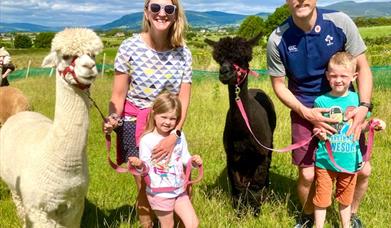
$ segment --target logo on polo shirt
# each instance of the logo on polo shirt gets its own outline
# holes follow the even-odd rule
[[[298,50],[296,46],[297,45],[292,45],[288,47],[288,51],[291,52],[298,52]]]
[[[327,44],[327,46],[328,46],[335,44],[331,41],[333,41],[333,37],[329,35],[327,35],[325,39],[325,40]]]
[[[315,30],[316,33],[319,33],[321,30],[321,26],[320,25],[316,25],[314,30]]]

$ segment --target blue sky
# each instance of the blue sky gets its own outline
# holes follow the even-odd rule
[[[37,24],[49,26],[86,26],[106,24],[127,14],[141,11],[145,0],[86,0],[82,1],[78,0],[0,0],[0,22],[11,23],[21,22]],[[216,10],[225,12],[249,15],[264,12],[272,12],[278,7],[285,3],[285,0],[181,0],[185,10],[202,11],[207,11]],[[318,0],[318,6],[328,5],[337,2],[347,1],[345,0]],[[357,2],[372,2],[368,0],[354,0]],[[371,0],[374,1],[391,1],[389,0]]]

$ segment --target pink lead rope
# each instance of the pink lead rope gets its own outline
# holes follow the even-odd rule
[[[132,166],[128,160],[127,164],[127,168],[121,166],[113,162],[110,157],[111,145],[111,135],[109,134],[105,134],[105,139],[107,155],[107,159],[110,166],[119,173],[124,173],[129,172],[135,175],[138,175],[145,176],[145,180],[147,185],[150,186],[150,180],[148,175],[145,175],[145,172],[140,173]],[[201,164],[198,168],[199,172],[198,174],[198,178],[192,181],[190,180],[191,170],[191,160],[189,160],[186,167],[185,182],[184,186],[182,186],[186,189],[188,185],[194,184],[200,182],[203,177],[203,167]],[[101,110],[97,105],[95,101],[88,95],[88,97],[92,103],[96,108],[100,114],[101,117],[103,121],[107,121]],[[176,189],[178,188],[150,188],[154,191],[164,191],[162,192],[171,191]]]
[[[372,121],[374,120],[370,121],[369,132],[367,146],[365,155],[367,159],[368,158],[370,157],[374,141],[374,133],[375,127],[380,123],[377,121]],[[345,173],[350,174],[354,174],[358,172],[351,172],[338,165],[335,160],[333,155],[332,148],[331,144],[329,140],[326,140],[325,143],[329,158],[333,165],[342,172]]]
[[[198,166],[199,173],[198,177],[194,180],[190,182],[190,176],[191,174],[192,162],[190,158],[186,166],[185,178],[185,182],[183,186],[179,187],[151,187],[151,180],[148,174],[149,170],[149,168],[143,161],[143,168],[141,172],[136,169],[131,165],[130,165],[128,161],[129,172],[133,174],[134,175],[138,175],[143,176],[146,184],[151,190],[153,192],[157,192],[155,193],[162,192],[169,192],[174,191],[180,188],[182,188],[186,189],[188,185],[194,184],[200,182],[203,176],[203,167],[202,165]]]
[[[111,143],[111,136],[108,134],[106,134],[106,143],[107,159],[110,165],[116,172],[120,173],[124,173],[129,172],[134,175],[136,175],[143,176],[147,186],[153,191],[151,192],[165,192],[174,191],[178,189],[179,188],[173,187],[164,187],[152,188],[151,185],[151,181],[149,175],[148,177],[148,172],[149,168],[145,165],[143,166],[147,168],[141,172],[137,171],[130,163],[128,160],[127,164],[126,162],[127,166],[126,168],[119,165],[113,162],[110,157]],[[192,165],[191,162],[191,158],[187,163],[185,177],[185,182],[183,188],[186,189],[188,185],[191,185],[200,182],[203,177],[203,167],[202,165],[198,166],[198,177],[194,180],[190,181],[191,169]]]
[[[256,72],[249,69],[247,70],[243,69],[236,64],[233,64],[234,69],[236,72],[237,78],[237,82],[235,90],[236,98],[235,96],[236,103],[239,109],[248,129],[252,135],[255,141],[262,147],[268,150],[274,151],[277,152],[287,152],[301,147],[309,143],[318,133],[315,134],[309,138],[310,139],[300,141],[294,144],[292,144],[284,148],[280,149],[276,149],[270,148],[264,145],[259,141],[255,135],[252,130],[242,102],[239,95],[240,91],[240,87],[239,86],[246,78],[249,74],[256,77],[259,75]]]
[[[237,89],[237,93],[236,102],[239,109],[245,122],[248,129],[257,143],[265,149],[277,152],[287,152],[301,147],[309,143],[317,134],[315,134],[309,138],[310,139],[300,141],[294,144],[292,144],[284,148],[280,149],[276,149],[270,148],[262,144],[256,137],[252,130],[250,125],[244,108],[240,98],[238,95],[238,88],[240,92],[240,90],[238,86]]]
[[[280,149],[276,149],[270,148],[262,144],[256,137],[252,130],[250,125],[244,108],[240,98],[238,95],[240,91],[239,87],[237,87],[236,94],[237,92],[236,101],[237,105],[248,128],[253,137],[259,145],[268,150],[274,151],[277,152],[287,152],[301,147],[309,143],[318,133],[313,134],[309,139],[300,141],[294,144],[292,144],[284,148]],[[372,121],[370,122],[369,133],[368,137],[367,150],[365,156],[370,156],[372,149],[374,141],[374,131],[375,127],[380,123],[377,121]],[[331,145],[329,140],[325,140],[326,146],[326,148],[328,152],[330,159],[334,166],[342,171],[342,172],[347,173],[353,173],[346,170],[341,167],[336,163],[332,153]]]

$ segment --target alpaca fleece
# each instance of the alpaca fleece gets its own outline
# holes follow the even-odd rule
[[[54,121],[39,113],[33,112],[19,112],[9,118],[2,127],[0,133],[0,175],[11,191],[18,213],[25,227],[66,227],[73,228],[79,227],[84,208],[84,201],[88,188],[88,168],[86,150],[88,134],[89,118],[88,112],[89,106],[88,91],[80,89],[75,87],[75,82],[69,74],[64,76],[56,69],[56,99]],[[98,53],[103,47],[101,40],[92,30],[78,28],[76,29],[67,29],[56,34],[52,42],[52,58],[44,58],[48,62],[62,68],[70,64],[73,59],[68,57],[75,57],[75,71],[79,80],[88,85],[95,79],[97,72],[94,59],[90,56]]]
[[[271,151],[259,145],[247,127],[243,117],[237,105],[237,100],[238,96],[243,105],[252,130],[256,138],[265,146],[271,148],[273,147],[273,134],[276,124],[276,116],[272,102],[265,92],[259,89],[248,89],[248,76],[240,75],[239,77],[234,65],[238,66],[245,72],[249,73],[249,63],[252,58],[252,50],[262,35],[261,34],[250,40],[239,37],[225,37],[216,42],[209,40],[205,41],[213,47],[213,57],[220,66],[219,80],[228,86],[229,100],[229,107],[226,118],[223,139],[224,146],[227,157],[227,171],[233,198],[234,207],[240,209],[251,208],[257,215],[260,211],[260,205],[264,197],[264,188],[268,187],[269,183],[269,171],[271,160]]]

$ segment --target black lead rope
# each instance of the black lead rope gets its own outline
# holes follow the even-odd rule
[[[92,103],[96,108],[100,114],[100,115],[104,122],[106,122],[106,118],[101,110],[97,105],[95,101],[91,98],[89,94],[88,93],[88,97]]]

